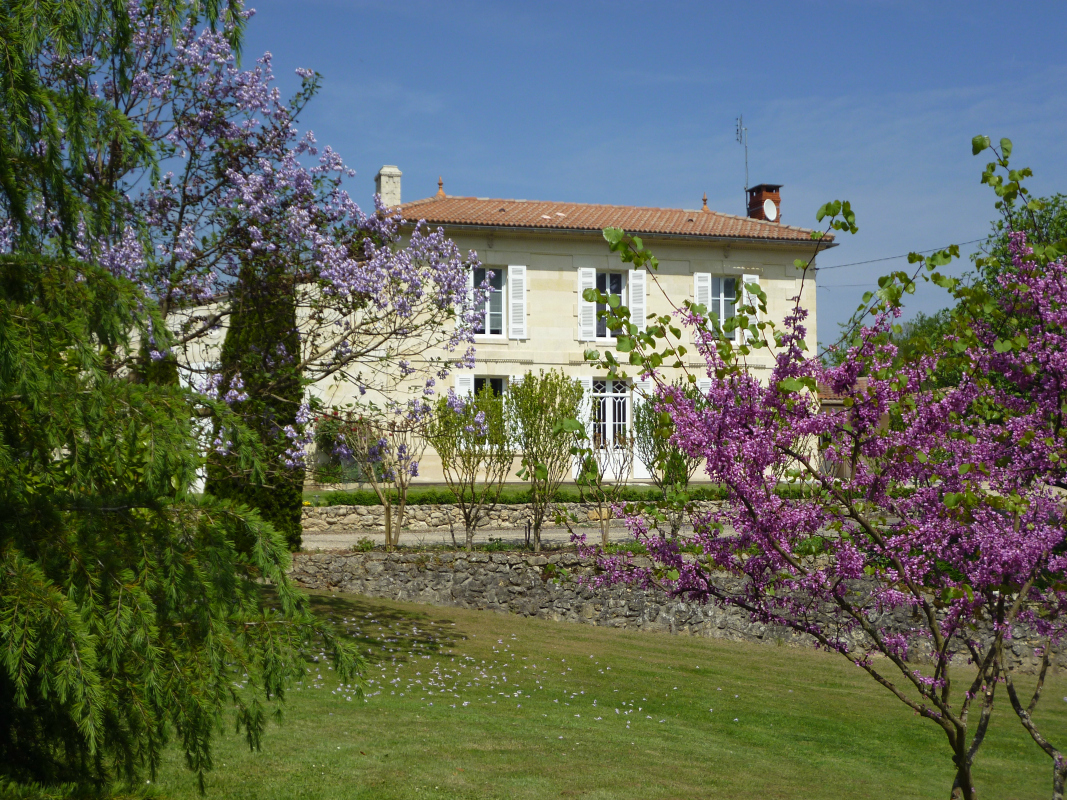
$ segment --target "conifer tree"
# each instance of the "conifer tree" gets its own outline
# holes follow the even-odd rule
[[[301,424],[303,388],[297,363],[300,344],[296,326],[296,309],[291,278],[286,270],[265,264],[245,267],[231,295],[230,323],[221,352],[221,392],[243,398],[233,406],[258,436],[266,454],[264,478],[259,479],[240,468],[232,454],[213,453],[206,490],[216,496],[251,505],[284,536],[291,551],[300,550],[302,494],[305,473],[304,460],[291,457],[297,437],[296,426]],[[222,420],[216,420],[216,438],[221,432]]]

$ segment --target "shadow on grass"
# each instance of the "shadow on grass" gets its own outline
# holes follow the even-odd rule
[[[419,656],[436,656],[467,638],[454,630],[454,620],[442,617],[433,617],[426,613],[383,607],[372,600],[350,595],[344,596],[334,593],[306,590],[314,613],[321,618],[330,621],[338,631],[342,631],[364,648],[368,660],[384,657],[402,663]]]

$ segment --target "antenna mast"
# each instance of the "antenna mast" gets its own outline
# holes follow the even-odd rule
[[[743,116],[739,115],[736,120],[736,138],[738,143],[744,145],[745,155],[745,189],[747,193],[749,183],[748,156],[748,145],[747,134],[748,130],[743,123]]]

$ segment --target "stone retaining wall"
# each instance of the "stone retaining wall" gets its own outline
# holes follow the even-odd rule
[[[384,531],[384,507],[380,505],[370,506],[355,506],[338,505],[314,507],[306,505],[303,509],[303,530],[308,533],[342,533],[355,530]],[[403,530],[449,530],[451,524],[458,535],[464,531],[463,520],[458,507],[452,504],[407,505],[405,513]],[[521,529],[531,517],[530,504],[498,505],[478,526],[493,529]],[[569,514],[574,514],[582,523],[595,523],[599,518],[594,504],[566,503],[562,505]],[[711,509],[712,503],[703,501],[695,504],[699,511]]]
[[[659,590],[642,590],[619,586],[595,588],[579,584],[577,577],[595,574],[594,562],[570,552],[544,554],[430,551],[415,553],[295,553],[292,576],[301,586],[444,606],[492,610],[560,621],[783,645],[812,645],[811,638],[787,629],[755,622],[742,610],[671,599]],[[1036,642],[1016,640],[1010,646],[1014,669],[1026,673],[1037,671]],[[891,627],[906,633],[912,629],[906,613],[898,610],[888,622]],[[924,639],[914,641],[913,651],[920,662],[930,651]],[[1063,651],[1053,661],[1057,668],[1067,666]],[[719,578],[725,585],[738,579],[724,575]],[[861,644],[858,632],[852,645]]]

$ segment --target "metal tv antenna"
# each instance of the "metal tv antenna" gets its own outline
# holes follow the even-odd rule
[[[743,123],[743,116],[739,115],[736,120],[736,141],[744,146],[745,154],[745,189],[747,193],[749,182],[748,159],[748,141],[747,136],[748,130]]]

